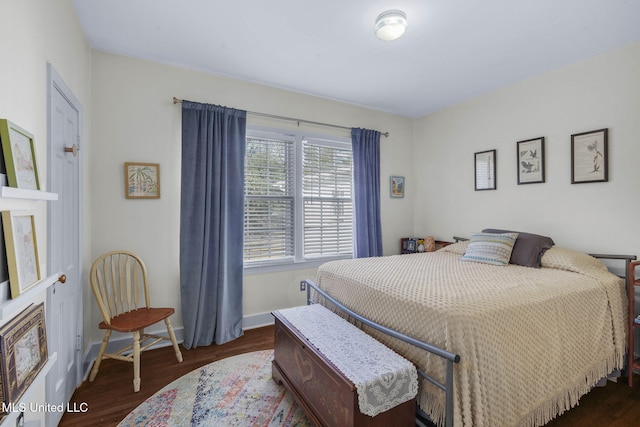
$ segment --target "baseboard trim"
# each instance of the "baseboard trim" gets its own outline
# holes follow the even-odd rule
[[[253,329],[274,324],[274,319],[270,312],[243,317],[242,326],[243,330]],[[83,381],[87,380],[91,369],[100,349],[101,341],[91,343],[84,355],[83,362]],[[131,340],[131,334],[120,334],[122,337],[117,337],[115,331],[107,347],[107,352],[113,352],[130,344]],[[184,331],[183,327],[174,328],[174,332],[178,343],[184,342]],[[165,327],[155,330],[149,330],[149,333],[165,336],[167,336]],[[169,341],[161,341],[150,348],[159,348],[172,345]]]
[[[243,318],[242,326],[244,331],[245,330],[253,329],[270,325],[274,324],[274,318],[270,311],[266,313],[264,313],[248,316]]]

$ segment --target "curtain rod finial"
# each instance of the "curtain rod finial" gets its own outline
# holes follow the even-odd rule
[[[175,97],[173,97],[173,104],[182,103],[182,100],[179,99]]]

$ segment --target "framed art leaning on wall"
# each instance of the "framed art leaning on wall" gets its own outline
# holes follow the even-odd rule
[[[0,136],[8,183],[11,187],[35,190],[39,190],[40,188],[35,154],[34,139],[32,134],[6,119],[0,119]]]
[[[31,305],[0,328],[1,367],[0,372],[0,395],[3,403],[16,403],[28,388],[45,365],[48,359],[48,355],[44,309],[44,302],[37,305]]]
[[[27,290],[38,283],[41,278],[37,243],[35,225],[35,218],[33,213],[25,211],[2,211],[2,226],[4,234],[4,243],[5,243],[11,295],[14,299]]]

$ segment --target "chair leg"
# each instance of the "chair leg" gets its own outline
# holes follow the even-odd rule
[[[141,379],[140,378],[140,343],[141,331],[134,331],[133,336],[133,355],[134,375],[133,384],[134,388],[134,392],[139,392],[140,388]]]
[[[90,382],[94,381],[97,374],[105,352],[112,332],[109,328],[105,333],[98,355],[94,363],[89,379]]]
[[[169,318],[165,318],[165,322],[169,336],[171,340],[175,353],[177,359],[180,364],[183,360],[183,358],[180,350],[171,324]]]

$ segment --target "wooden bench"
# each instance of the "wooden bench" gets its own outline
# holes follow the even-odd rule
[[[411,399],[373,417],[360,412],[356,385],[343,374],[340,369],[325,356],[285,315],[286,310],[272,312],[275,318],[275,347],[272,373],[274,380],[285,386],[315,425],[335,427],[346,426],[415,426],[415,399]],[[339,328],[352,328],[359,333],[365,333],[345,321]],[[337,337],[343,336],[340,330],[331,331]],[[337,318],[343,320],[323,307],[318,306]],[[295,309],[305,309],[311,305]],[[348,359],[349,353],[342,356]]]

